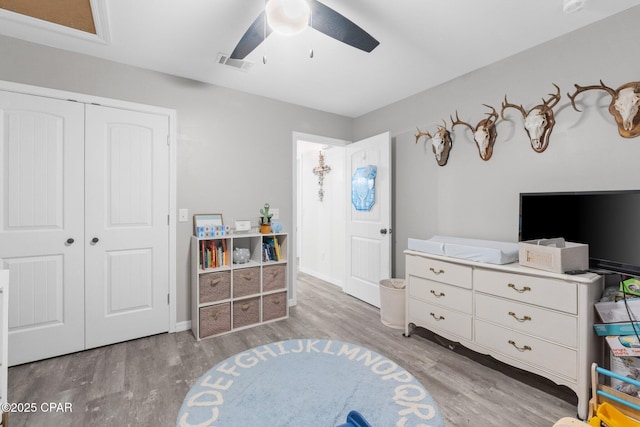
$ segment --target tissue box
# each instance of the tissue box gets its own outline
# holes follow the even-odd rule
[[[579,243],[565,242],[564,239],[544,239],[540,240],[535,240],[519,242],[519,261],[520,265],[553,272],[558,273],[562,273],[573,270],[585,270],[589,268],[588,251],[588,245]]]

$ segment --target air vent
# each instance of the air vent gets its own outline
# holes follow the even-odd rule
[[[217,63],[246,72],[250,70],[253,65],[253,63],[243,60],[230,58],[228,54],[219,53],[217,57]]]

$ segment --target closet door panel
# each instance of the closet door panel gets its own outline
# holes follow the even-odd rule
[[[86,343],[89,348],[168,331],[169,326],[168,303],[168,240],[169,172],[168,117],[159,115],[121,110],[88,104],[86,112],[86,240]]]
[[[14,365],[84,349],[84,250],[83,246],[84,220],[83,194],[84,158],[84,104],[22,94],[0,91],[0,268],[10,269],[11,285],[11,300],[9,306],[9,364]]]

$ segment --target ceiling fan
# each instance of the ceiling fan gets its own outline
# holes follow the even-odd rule
[[[380,43],[363,29],[344,16],[317,0],[269,0],[265,8],[246,31],[230,56],[231,59],[243,59],[248,55],[274,31],[289,34],[294,34],[303,30],[308,26],[346,44],[366,52],[371,52]],[[282,24],[286,27],[281,30],[278,24]]]

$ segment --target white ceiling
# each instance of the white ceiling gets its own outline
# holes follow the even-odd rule
[[[587,0],[584,9],[574,14],[563,14],[561,0],[320,0],[363,28],[381,43],[369,54],[341,43],[309,28],[297,36],[286,37],[273,34],[245,59],[255,64],[247,72],[216,63],[218,53],[230,54],[245,31],[263,9],[265,0],[92,0],[95,10],[103,9],[102,32],[103,43],[76,30],[67,31],[55,25],[15,16],[12,12],[0,11],[0,34],[230,88],[350,117],[359,116],[622,11],[640,4],[640,0]],[[315,51],[313,60],[308,55],[311,47]],[[267,65],[262,63],[263,55],[267,57]]]

